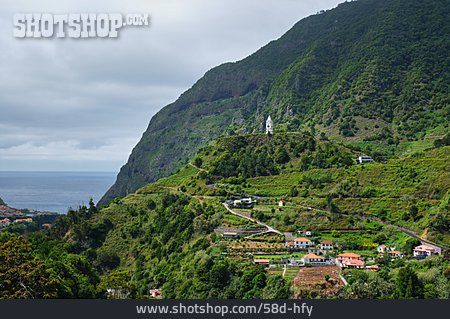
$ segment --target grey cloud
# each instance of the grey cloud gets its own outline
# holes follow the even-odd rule
[[[66,1],[48,0],[44,1],[2,0],[2,11],[0,15],[0,133],[0,170],[119,170],[147,126],[150,119],[160,108],[173,101],[209,69],[221,63],[242,59],[270,41],[279,37],[300,19],[319,10],[333,7],[343,0],[298,1],[294,0],[169,0],[163,1],[149,0],[113,1],[97,0],[84,3],[73,0]],[[150,27],[126,27],[120,30],[119,39],[18,39],[12,37],[12,15],[17,12],[48,12],[52,13],[91,12],[150,13]]]

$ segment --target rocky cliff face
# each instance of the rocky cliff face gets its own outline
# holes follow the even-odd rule
[[[118,175],[117,180],[100,201],[101,205],[118,196],[123,196],[146,184],[171,173],[203,146],[220,135],[260,131],[267,115],[271,115],[276,125],[275,130],[298,131],[314,126],[317,134],[322,132],[332,139],[351,142],[360,141],[395,144],[403,140],[414,140],[439,127],[448,129],[447,121],[449,100],[449,65],[450,33],[448,19],[450,8],[448,1],[442,0],[427,2],[420,0],[361,0],[340,5],[335,9],[303,19],[279,39],[270,43],[242,61],[223,64],[209,71],[176,101],[160,110],[151,120],[149,126]]]

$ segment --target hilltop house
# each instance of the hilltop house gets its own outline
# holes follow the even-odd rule
[[[273,122],[270,116],[271,115],[269,115],[266,121],[266,134],[269,135],[273,135]]]
[[[360,255],[354,253],[348,252],[340,254],[336,257],[336,262],[339,267],[346,268],[344,267],[353,268],[365,268],[365,263],[362,259]]]
[[[416,257],[423,258],[425,258],[434,254],[438,254],[437,250],[434,248],[430,246],[426,245],[420,245],[416,247],[415,247],[413,251],[413,255]]]
[[[332,250],[333,248],[333,242],[330,240],[325,240],[320,243],[320,249],[323,250]]]
[[[302,237],[298,238],[295,238],[294,241],[294,247],[297,249],[305,249],[313,245],[313,243],[310,239]]]
[[[356,159],[356,163],[359,164],[370,163],[374,163],[374,161],[372,157],[363,155],[364,156],[360,156]]]

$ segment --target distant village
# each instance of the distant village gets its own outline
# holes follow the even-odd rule
[[[26,209],[20,209],[12,208],[6,205],[0,205],[0,229],[13,225],[17,225],[22,224],[24,225],[32,223],[37,223],[39,228],[43,229],[51,227],[51,223],[59,214],[55,213],[43,211],[39,211]]]

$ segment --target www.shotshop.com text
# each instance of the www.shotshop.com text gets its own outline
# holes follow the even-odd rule
[[[307,315],[309,318],[312,314],[313,306],[309,306],[305,303],[299,304],[294,303],[289,305],[285,303],[278,304],[276,303],[260,303],[259,306],[253,305],[235,305],[231,306],[225,305],[212,305],[208,303],[200,305],[196,304],[192,305],[184,305],[182,302],[177,305],[170,306],[158,305],[150,305],[136,306],[136,310],[138,314],[219,314],[224,317],[228,314],[283,314],[290,313]]]

